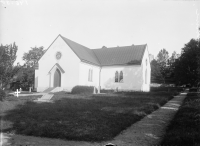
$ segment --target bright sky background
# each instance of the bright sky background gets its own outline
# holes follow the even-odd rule
[[[150,53],[157,57],[158,52],[164,47],[170,54],[174,51],[180,53],[182,47],[193,38],[197,38],[198,33],[197,28],[200,23],[200,0],[20,0],[0,0],[0,43],[4,45],[15,42],[18,47],[17,60],[22,64],[22,59],[23,53],[28,51],[32,47],[38,47],[43,46],[46,50],[56,37],[60,34],[67,38],[92,49],[99,48],[103,46],[109,47],[134,45],[144,44],[148,44],[149,53]]]

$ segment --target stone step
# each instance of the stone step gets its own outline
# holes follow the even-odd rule
[[[47,89],[42,92],[44,93],[48,93],[55,89],[57,87],[49,87],[51,88],[47,88]]]
[[[43,95],[41,98],[37,98],[39,99],[33,101],[37,102],[53,102],[49,100],[51,100],[51,98],[55,95],[51,94],[47,94]]]
[[[45,94],[47,95],[43,95],[40,99],[44,99],[47,100],[48,99],[49,100],[55,95],[51,94]]]
[[[63,91],[63,88],[61,87],[56,87],[52,90],[51,91],[52,93],[57,92]]]
[[[53,103],[53,101],[51,100],[43,100],[39,99],[41,100],[34,100],[34,102],[49,102]]]

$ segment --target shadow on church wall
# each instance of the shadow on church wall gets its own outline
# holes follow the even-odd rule
[[[131,67],[122,67],[124,68],[119,69],[121,68],[112,69],[113,74],[112,77],[109,78],[102,82],[103,83],[102,88],[110,89],[114,89],[118,88],[120,91],[120,89],[125,90],[141,90],[142,86],[143,79],[142,78],[142,68],[140,67],[133,68]],[[117,71],[122,71],[123,73],[123,82],[115,82],[115,72]],[[116,71],[113,71],[114,70]]]

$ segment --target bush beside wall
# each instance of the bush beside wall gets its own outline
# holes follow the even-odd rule
[[[116,92],[112,89],[103,89],[99,92],[102,93],[113,93]]]
[[[74,94],[92,94],[94,91],[94,86],[75,86],[74,88],[73,86],[71,93]],[[95,88],[96,89],[96,93],[97,93],[97,89]]]

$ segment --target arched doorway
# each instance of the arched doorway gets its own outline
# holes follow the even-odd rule
[[[61,74],[59,70],[57,68],[54,74],[54,87],[61,87]]]

